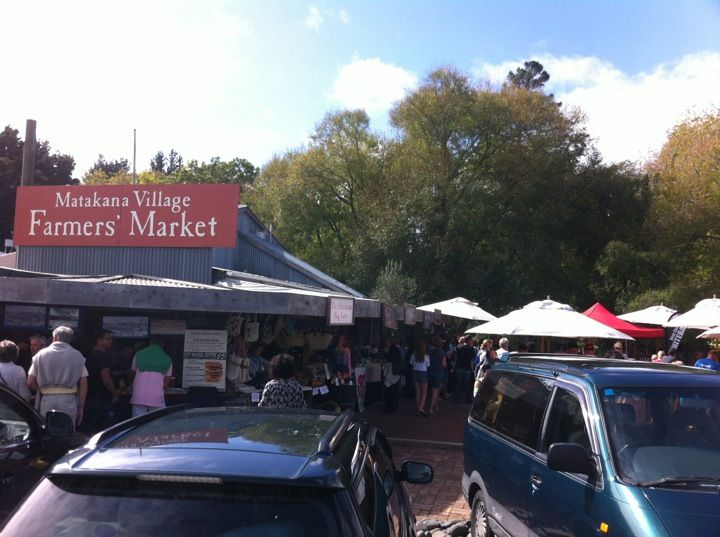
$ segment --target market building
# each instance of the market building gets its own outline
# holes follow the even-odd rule
[[[180,397],[191,388],[215,388],[220,392],[255,397],[256,388],[248,385],[247,358],[250,345],[263,344],[265,358],[282,351],[294,355],[309,393],[323,399],[335,342],[340,334],[350,337],[354,366],[363,365],[367,383],[380,381],[380,367],[372,357],[387,330],[404,330],[409,338],[431,328],[438,317],[417,311],[412,307],[394,307],[369,298],[289,253],[247,206],[238,204],[238,185],[108,185],[104,186],[19,187],[15,231],[16,253],[0,257],[0,337],[23,341],[36,332],[48,335],[59,324],[69,325],[88,340],[82,344],[92,346],[94,335],[102,329],[112,329],[119,350],[128,349],[152,336],[162,336],[173,361],[175,376],[174,390]]]

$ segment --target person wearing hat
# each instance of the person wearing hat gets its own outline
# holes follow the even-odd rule
[[[616,341],[613,346],[613,349],[606,353],[606,358],[623,359],[627,360],[628,358],[627,354],[624,353],[623,345],[621,341]]]

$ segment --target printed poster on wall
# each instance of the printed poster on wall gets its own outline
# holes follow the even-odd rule
[[[102,322],[103,329],[112,331],[114,338],[147,338],[149,334],[149,318],[146,316],[104,316]]]
[[[227,330],[186,330],[185,334],[183,358],[183,373],[182,388],[195,387],[214,387],[221,391],[225,391],[226,387],[225,383],[227,362]]]
[[[47,310],[45,306],[24,305],[16,304],[5,304],[4,323],[5,328],[21,328],[42,330],[46,330],[46,320]]]
[[[50,330],[53,330],[59,326],[67,326],[76,331],[79,327],[79,323],[80,313],[78,308],[50,307],[49,309],[48,324]]]

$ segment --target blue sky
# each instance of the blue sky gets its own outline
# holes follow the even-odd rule
[[[547,87],[568,107],[578,107],[586,113],[588,129],[606,159],[643,161],[662,146],[667,130],[688,115],[720,107],[720,0],[676,1],[353,1],[169,1],[2,1],[4,42],[15,43],[17,53],[6,59],[4,84],[0,88],[0,121],[23,131],[26,117],[38,120],[38,137],[49,140],[54,149],[75,156],[80,177],[101,152],[109,159],[132,158],[132,130],[138,129],[138,170],[144,170],[155,151],[176,149],[187,159],[244,157],[260,167],[275,154],[304,145],[314,127],[329,110],[362,107],[371,115],[373,129],[389,134],[386,111],[436,67],[450,65],[468,74],[475,82],[500,84],[509,70],[532,58],[541,61],[552,77]],[[32,62],[23,61],[19,51],[28,46]],[[32,27],[33,39],[24,37]]]

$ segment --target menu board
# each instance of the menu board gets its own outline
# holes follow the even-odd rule
[[[10,304],[5,305],[4,320],[4,326],[7,328],[22,328],[46,330],[46,320],[47,308],[44,306]]]
[[[214,387],[221,391],[225,391],[226,387],[227,347],[227,330],[186,330],[184,342],[182,387]]]

